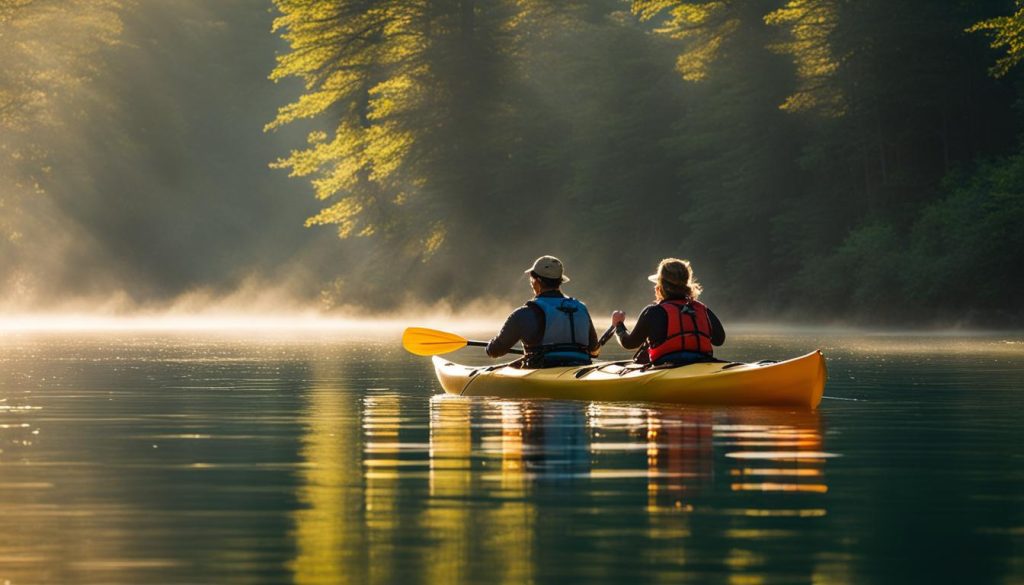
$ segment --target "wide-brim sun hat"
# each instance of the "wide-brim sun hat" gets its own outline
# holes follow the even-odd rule
[[[665,282],[671,285],[675,285],[679,286],[686,285],[689,278],[689,270],[686,261],[675,259],[667,259],[662,261],[659,265],[656,273],[652,274],[647,277],[650,282],[657,284]],[[680,266],[686,269],[686,274],[673,274],[674,270],[665,268]]]
[[[532,266],[524,271],[525,274],[534,273],[544,278],[552,279],[556,279],[563,283],[571,281],[564,273],[564,267],[561,261],[557,257],[546,255],[536,259]]]

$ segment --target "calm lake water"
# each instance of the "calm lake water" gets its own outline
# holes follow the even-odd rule
[[[739,408],[701,409],[658,405],[469,399],[442,396],[428,359],[404,354],[396,332],[217,335],[210,333],[5,333],[0,341],[0,583],[354,583],[721,583],[725,584],[1024,583],[1024,340],[1016,335],[930,337],[752,330],[733,334],[721,355],[732,360],[781,359],[821,347],[829,361],[828,397],[817,411]],[[451,354],[456,361],[485,363],[477,349]]]

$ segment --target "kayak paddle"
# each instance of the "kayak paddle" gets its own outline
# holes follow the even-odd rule
[[[474,346],[485,347],[488,342],[469,340],[456,334],[427,328],[415,327],[409,327],[403,332],[402,345],[408,351],[416,355],[427,356],[445,354],[467,346]],[[510,348],[509,353],[522,354],[522,350]]]
[[[409,327],[403,332],[402,343],[404,348],[415,355],[428,356],[444,354],[469,346],[485,347],[488,342],[470,340],[453,333],[421,327]],[[614,325],[606,330],[599,340],[599,346],[603,346],[611,337],[614,331]],[[523,350],[515,349],[510,349],[508,353],[523,354]]]

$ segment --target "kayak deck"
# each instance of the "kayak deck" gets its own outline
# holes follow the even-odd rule
[[[518,399],[539,398],[597,401],[633,401],[709,405],[795,406],[814,408],[821,402],[826,376],[825,360],[820,350],[800,357],[780,362],[750,364],[733,362],[696,363],[672,368],[639,368],[626,362],[600,362],[586,366],[533,369],[524,369],[506,366],[474,367],[457,364],[438,356],[433,357],[436,375],[447,393],[468,396],[489,396]]]

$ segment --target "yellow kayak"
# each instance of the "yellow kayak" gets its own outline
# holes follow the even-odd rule
[[[678,367],[644,369],[628,362],[599,362],[589,366],[525,369],[504,366],[474,367],[457,364],[438,356],[432,358],[438,380],[447,393],[468,396],[489,396],[518,399],[543,398],[594,401],[626,401],[657,402],[705,405],[794,406],[814,409],[821,402],[826,376],[826,367],[822,352],[816,351],[803,356],[780,362],[750,364],[733,362],[697,363]]]

